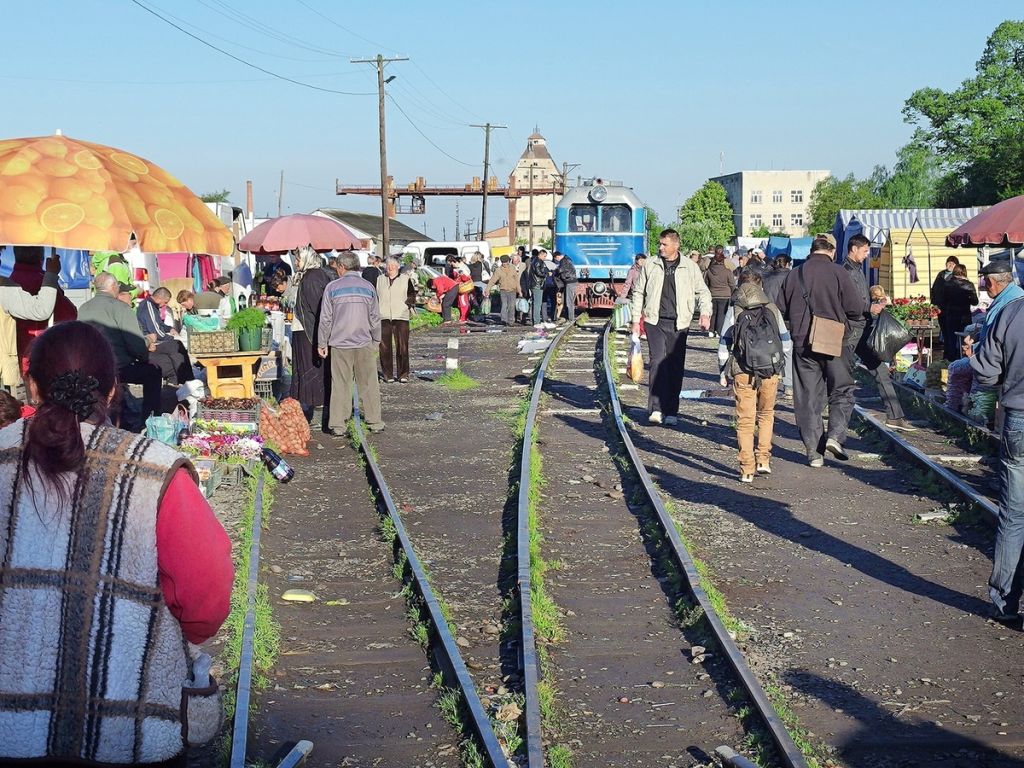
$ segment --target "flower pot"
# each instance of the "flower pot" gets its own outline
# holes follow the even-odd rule
[[[259,351],[262,347],[262,328],[247,328],[239,330],[239,351]]]

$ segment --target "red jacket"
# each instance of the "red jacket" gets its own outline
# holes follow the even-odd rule
[[[449,291],[461,283],[472,282],[471,276],[460,274],[454,279],[443,275],[433,278],[433,288],[439,298],[443,297]]]
[[[16,318],[17,344],[20,368],[23,375],[27,374],[29,346],[34,338],[40,335],[50,324],[46,321],[35,321]],[[31,265],[15,263],[10,278],[27,292],[35,296],[40,289],[44,273],[42,269]],[[59,290],[55,306],[53,318],[54,323],[69,321],[77,319],[77,307],[64,295],[63,291]]]

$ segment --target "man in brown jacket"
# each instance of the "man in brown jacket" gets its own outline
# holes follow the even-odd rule
[[[510,264],[510,257],[503,254],[500,258],[500,265],[491,277],[487,287],[489,293],[496,285],[500,292],[500,301],[501,323],[507,326],[513,325],[515,321],[515,302],[517,297],[521,295],[520,276],[515,267]]]

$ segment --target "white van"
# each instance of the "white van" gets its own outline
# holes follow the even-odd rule
[[[483,255],[485,261],[490,265],[491,261],[490,245],[485,241],[451,241],[443,242],[417,241],[405,245],[403,249],[403,257],[411,255],[416,263],[429,266],[444,266],[447,256],[456,255],[463,258],[468,262],[471,256],[478,251]]]

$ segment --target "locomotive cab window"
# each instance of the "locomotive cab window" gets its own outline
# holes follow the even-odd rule
[[[632,230],[632,214],[630,208],[625,205],[604,205],[601,211],[601,232],[627,232]]]
[[[569,219],[570,231],[575,232],[594,232],[597,228],[597,209],[595,205],[585,204],[578,204],[570,206]]]

